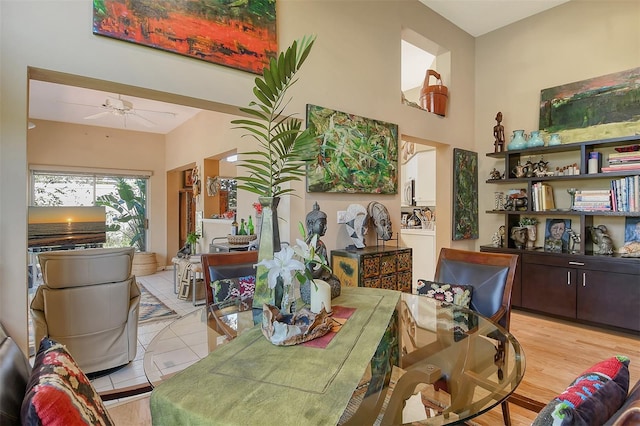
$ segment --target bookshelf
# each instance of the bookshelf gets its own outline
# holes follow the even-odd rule
[[[504,246],[484,245],[479,250],[489,252],[505,252],[520,255],[512,298],[514,307],[585,323],[640,332],[640,257],[624,257],[616,253],[610,255],[598,254],[588,235],[588,229],[607,219],[615,225],[608,227],[611,234],[624,235],[625,217],[640,217],[640,204],[637,199],[630,203],[617,204],[615,199],[602,196],[612,189],[612,182],[630,185],[632,195],[637,192],[640,169],[615,161],[609,164],[609,154],[618,152],[614,148],[640,145],[640,136],[634,136],[485,154],[503,163],[495,168],[505,170],[505,178],[486,180],[501,190],[506,187],[513,191],[526,192],[527,206],[518,205],[514,210],[490,210],[485,213],[503,215],[506,232]],[[522,216],[539,218],[537,243],[545,238],[544,218],[571,218],[571,228],[581,236],[579,245],[571,252],[549,252],[540,247],[532,249],[518,249],[509,237],[513,227],[518,226]],[[510,171],[532,159],[542,158],[551,165],[550,170],[564,164],[568,166],[563,175],[546,175],[517,177]],[[589,158],[598,160],[597,173],[589,173]],[[614,154],[613,158],[631,158]]]
[[[626,185],[632,185],[640,180],[640,168],[619,170],[608,172],[588,173],[588,160],[591,153],[598,152],[602,154],[601,169],[610,169],[608,162],[609,154],[616,153],[615,148],[640,145],[640,136],[633,136],[566,144],[555,146],[534,148],[485,154],[489,157],[501,160],[506,177],[502,179],[488,179],[487,183],[526,190],[528,200],[526,208],[515,210],[489,210],[485,213],[504,215],[506,234],[508,236],[512,227],[518,226],[521,216],[540,216],[569,217],[573,219],[572,226],[577,233],[582,236],[580,246],[574,254],[588,255],[593,254],[589,246],[591,242],[586,237],[588,227],[594,226],[594,217],[640,217],[640,203],[636,202],[634,206],[627,205],[624,209],[613,206],[609,209],[573,209],[567,194],[563,203],[558,200],[558,192],[571,188],[577,191],[593,191],[594,195],[610,190],[613,182],[633,182]],[[551,164],[555,156],[561,156],[565,163],[576,165],[575,174],[532,176],[516,178],[511,171],[532,158],[543,158]],[[507,237],[506,248],[515,248],[514,242]],[[565,164],[560,160],[558,164]],[[537,234],[544,236],[544,232]],[[640,151],[635,151],[639,156]]]

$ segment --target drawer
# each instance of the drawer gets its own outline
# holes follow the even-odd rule
[[[372,256],[367,256],[363,257],[362,262],[363,271],[362,272],[362,277],[365,279],[371,277],[380,276],[381,256],[377,255]]]
[[[382,255],[380,263],[380,274],[383,275],[394,274],[396,271],[396,255]]]
[[[398,253],[397,258],[397,271],[412,271],[412,250],[407,250],[402,252]]]
[[[381,288],[391,290],[396,290],[396,285],[397,277],[394,273],[394,275],[387,275],[383,276],[380,278],[380,282]]]
[[[364,279],[363,281],[363,285],[364,287],[375,288],[381,288],[380,278],[381,277],[377,276],[373,278]]]

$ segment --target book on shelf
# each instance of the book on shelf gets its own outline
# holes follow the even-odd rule
[[[555,208],[555,204],[553,190],[552,186],[545,183],[538,182],[532,185],[533,192],[532,197],[532,211],[541,211],[550,210]]]
[[[637,176],[629,176],[617,179],[611,181],[612,195],[612,207],[613,211],[626,212],[640,212],[640,176],[636,175]]]

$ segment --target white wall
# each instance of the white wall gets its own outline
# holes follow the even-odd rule
[[[318,39],[294,89],[291,109],[304,119],[304,104],[311,103],[400,124],[400,133],[470,149],[473,145],[474,99],[474,39],[414,0],[398,0],[367,2],[347,2],[312,0],[279,0],[278,5],[278,39],[282,48],[305,34],[316,33]],[[26,158],[27,90],[27,67],[33,67],[141,87],[229,105],[247,105],[250,99],[253,75],[221,66],[95,35],[91,32],[92,2],[88,0],[67,1],[59,0],[37,1],[3,0],[0,27],[0,92],[2,96],[0,113],[0,318],[22,347],[26,348],[27,325],[26,252],[27,163]],[[452,74],[450,84],[450,108],[446,119],[402,105],[400,101],[400,35],[402,27],[408,27],[452,51]],[[301,184],[298,192],[301,197],[288,200],[293,230],[317,199],[330,218],[353,202],[365,203],[373,198],[365,195],[352,197],[339,194],[305,194]],[[386,204],[393,217],[399,217],[399,196],[376,197]],[[337,225],[332,223],[324,240],[329,248],[335,247],[339,238]],[[450,177],[442,180],[442,194],[450,192]]]

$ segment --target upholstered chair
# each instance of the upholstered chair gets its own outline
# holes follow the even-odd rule
[[[138,318],[140,291],[131,270],[134,253],[134,248],[93,249],[45,252],[38,255],[44,282],[38,289],[30,305],[34,327],[36,348],[42,338],[46,336],[65,345],[84,373],[92,373],[124,365],[133,360],[136,354]]]

